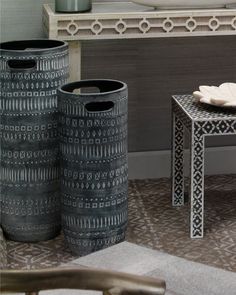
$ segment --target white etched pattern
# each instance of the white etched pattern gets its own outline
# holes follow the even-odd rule
[[[97,229],[98,231],[98,235],[102,236],[102,234],[100,230],[108,229],[106,228],[114,226],[119,226],[122,224],[126,223],[127,219],[127,211],[123,211],[116,214],[107,216],[94,216],[82,217],[64,214],[62,216],[62,221],[65,227],[67,227],[68,226],[72,231],[74,227],[77,231],[79,229],[84,230],[89,229],[89,230],[93,229]],[[87,235],[84,232],[83,235]],[[78,231],[77,234],[79,234]]]
[[[69,60],[67,51],[65,51],[60,53],[54,54],[50,54],[50,59],[48,55],[44,55],[42,54],[41,56],[32,54],[27,56],[13,55],[7,54],[2,54],[0,57],[0,70],[3,71],[9,71],[8,61],[11,60],[36,60],[36,68],[33,70],[45,72],[50,71],[61,70],[66,68],[69,67]]]
[[[0,114],[6,115],[6,113],[15,113],[19,116],[26,113],[30,116],[30,112],[39,112],[50,111],[57,108],[57,99],[56,90],[50,90],[52,91],[26,92],[19,91],[10,93],[9,95],[5,93],[1,95],[0,102],[0,107],[1,109]]]
[[[22,127],[27,127],[25,126],[15,126],[20,128],[19,129],[19,130],[15,132],[11,131],[0,131],[0,138],[3,143],[4,140],[4,144],[11,143],[16,143],[22,140],[27,141],[30,143],[42,141],[40,142],[48,142],[50,141],[55,142],[55,138],[56,138],[58,133],[56,128],[54,128],[50,130],[42,130],[41,128],[37,130],[34,130],[34,132],[27,130],[27,128],[23,129]]]
[[[4,225],[4,230],[11,233],[11,235],[14,234],[19,235],[19,231],[24,232],[24,234],[29,236],[29,239],[32,234],[33,231],[36,236],[38,235],[41,239],[42,233],[42,232],[55,231],[56,228],[58,232],[58,220],[57,223],[53,222],[51,222],[47,224],[33,224],[27,223],[29,224],[17,224],[13,226],[8,224],[6,225]]]
[[[127,116],[125,115],[123,120],[102,120],[102,125],[100,126],[92,123],[91,126],[88,126],[90,120],[86,122],[86,120],[81,119],[79,120],[81,124],[74,126],[70,128],[66,127],[59,127],[60,137],[60,145],[61,153],[69,160],[73,155],[73,160],[75,161],[81,156],[86,158],[90,162],[98,158],[105,160],[107,158],[118,156],[118,155],[127,151],[127,129],[126,124],[127,120]],[[68,118],[68,124],[70,124],[71,120]],[[72,121],[77,121],[72,119]],[[112,122],[112,125],[109,123]]]
[[[22,96],[36,96],[45,95],[45,93],[40,91],[42,89],[54,89],[60,86],[60,84],[57,80],[55,81],[51,80],[53,81],[48,80],[48,75],[44,75],[45,80],[40,81],[36,81],[36,83],[31,82],[33,81],[28,82],[22,81],[16,82],[14,83],[10,81],[6,81],[2,83],[1,82],[1,87],[3,95],[8,90],[12,90],[13,92],[13,96],[17,95],[18,94],[14,92],[22,91],[20,93],[25,91],[26,93],[27,94]],[[33,90],[35,90],[35,92],[29,92]],[[33,79],[30,77],[29,77],[29,78]]]
[[[78,132],[77,134],[76,131],[78,126],[80,130],[80,128],[84,127],[95,128],[93,127],[99,128],[110,127],[109,131],[113,136],[116,132],[117,134],[121,128],[124,128],[123,124],[126,124],[127,120],[127,114],[123,114],[113,118],[103,118],[103,116],[98,116],[100,117],[93,118],[89,116],[91,114],[86,114],[88,118],[84,118],[80,117],[79,118],[75,117],[72,118],[60,115],[59,118],[60,123],[64,125],[59,131],[63,134],[68,134],[68,131],[70,126],[74,128],[76,128],[75,130],[71,130],[73,136],[78,137]],[[95,129],[91,131],[86,131],[91,133],[84,134],[80,134],[79,136],[85,137],[89,137],[90,136],[95,137],[97,133],[100,137],[104,131],[100,129],[96,130]],[[122,126],[115,127],[118,125],[121,125],[122,123]],[[110,135],[109,133],[107,134]]]
[[[36,197],[27,198],[23,199],[17,198],[11,198],[8,196],[0,196],[1,204],[2,204],[2,208],[1,212],[2,214],[19,216],[31,216],[46,215],[50,213],[59,212],[60,210],[60,204],[58,201],[58,192],[54,192],[50,194],[50,198],[42,198],[40,199]]]
[[[127,191],[126,193],[127,188],[125,185],[124,187],[120,189],[119,194],[115,194],[105,195],[101,189],[100,193],[99,190],[93,198],[92,196],[92,192],[90,197],[85,196],[81,196],[79,200],[75,195],[71,195],[64,193],[60,194],[64,197],[62,199],[62,203],[64,206],[71,207],[80,209],[85,208],[83,209],[94,208],[101,208],[113,206],[116,206],[123,203],[127,201]]]
[[[59,176],[59,167],[34,167],[30,168],[10,167],[5,167],[1,166],[0,169],[0,179],[1,185],[8,185],[13,186],[14,184],[27,183],[46,182],[54,180],[57,180]]]
[[[12,151],[5,148],[0,145],[0,158],[2,163],[5,163],[10,165],[39,164],[48,163],[50,166],[49,162],[55,162],[55,160],[59,159],[58,146],[54,149],[47,149],[35,151],[33,150],[24,151],[20,150],[16,150]]]
[[[73,169],[69,167],[65,168],[61,167],[61,171],[62,175],[65,179],[72,179],[75,181],[92,181],[90,182],[97,181],[111,179],[113,179],[122,175],[128,172],[127,171],[128,166],[126,162],[126,157],[123,157],[123,165],[120,164],[120,165],[114,168],[109,167],[109,169],[105,169],[105,167],[102,171],[94,170],[90,169],[90,171],[86,171],[86,165],[85,163],[82,171],[78,171],[77,169]]]
[[[18,55],[13,56],[6,53],[3,54],[0,59],[0,69],[1,74],[0,85],[0,113],[6,115],[12,116],[34,115],[37,110],[37,114],[43,114],[47,111],[51,111],[57,109],[57,93],[56,89],[63,83],[65,83],[68,75],[69,63],[67,51],[61,53],[48,55],[40,55],[16,56]],[[25,71],[18,71],[10,70],[7,65],[7,61],[16,59],[19,60],[36,60],[36,69]]]
[[[0,130],[2,131],[11,132],[9,131],[16,132],[34,132],[45,131],[49,131],[55,129],[57,129],[57,121],[50,121],[50,123],[46,124],[45,125],[44,121],[42,125],[36,123],[38,122],[34,122],[34,124],[27,124],[24,122],[18,125],[13,125],[0,124]]]
[[[75,231],[73,236],[70,235],[74,233],[68,230],[65,230],[66,236],[65,234],[65,239],[67,243],[69,243],[71,248],[73,249],[73,245],[75,248],[75,252],[78,247],[83,248],[84,254],[87,253],[87,254],[98,250],[102,248],[105,248],[116,244],[124,240],[125,238],[125,228],[124,228],[122,233],[114,234],[114,236],[105,237],[93,239],[90,239],[90,235],[88,233],[87,238],[81,238],[80,235],[77,239],[76,236],[79,234]]]
[[[67,75],[68,71],[68,67],[55,71],[49,72],[36,71],[28,72],[16,72],[4,71],[0,72],[0,79],[1,77],[0,83],[4,83],[5,79],[6,81],[11,80],[20,80],[15,82],[17,83],[22,80],[27,81],[32,80],[36,80],[36,82],[45,82],[45,80],[49,80],[51,84],[52,83],[58,83],[56,79],[64,79]],[[33,87],[39,88],[40,84],[34,84]],[[15,88],[15,83],[11,83],[11,87]],[[54,84],[55,86],[59,86],[60,85]]]
[[[101,190],[114,188],[118,186],[120,186],[127,183],[127,174],[123,176],[121,176],[116,178],[111,181],[109,181],[98,183],[80,182],[75,183],[75,182],[67,180],[62,179],[62,184],[63,184],[65,188],[72,189],[79,189],[84,190],[82,189],[93,190]]]
[[[60,145],[60,149],[62,154],[68,161],[72,161],[76,163],[80,160],[77,159],[73,160],[72,157],[84,157],[88,159],[89,163],[96,163],[96,159],[104,159],[100,161],[100,163],[108,161],[107,160],[107,158],[113,158],[113,160],[117,158],[117,154],[119,154],[123,153],[127,151],[127,142],[126,138],[122,138],[124,137],[123,135],[120,142],[118,137],[117,143],[107,144],[103,144],[108,141],[100,139],[100,143],[99,143],[95,141],[89,141],[91,142],[84,140],[82,143],[85,145],[77,145],[62,143]],[[75,140],[74,143],[80,143],[79,140]],[[101,144],[101,146],[98,145]],[[87,144],[92,144],[90,145]]]

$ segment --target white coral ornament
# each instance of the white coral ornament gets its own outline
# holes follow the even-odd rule
[[[198,102],[224,107],[236,107],[236,83],[224,83],[219,86],[220,87],[212,86],[199,86],[199,91],[197,91],[193,92],[193,95],[196,101]]]

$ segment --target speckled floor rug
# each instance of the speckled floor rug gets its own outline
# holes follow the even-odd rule
[[[171,188],[169,179],[145,180],[132,180],[129,184],[129,224],[127,234],[127,241],[155,249],[190,260],[236,272],[236,175],[229,175],[225,176],[207,176],[205,182],[205,235],[203,239],[192,240],[189,236],[189,204],[187,203],[182,208],[173,208],[171,205]],[[68,262],[75,259],[66,247],[62,235],[53,240],[34,244],[7,241],[8,257],[8,268],[21,269],[46,268]]]
[[[73,261],[73,264],[82,267],[89,267],[129,273],[162,279],[166,282],[166,291],[165,295],[235,295],[236,285],[236,273],[223,270],[223,269],[212,267],[167,254],[160,251],[150,249],[128,242],[123,242],[119,244],[98,252],[80,258]],[[69,295],[102,295],[95,292],[91,294],[82,293],[77,291]],[[57,293],[48,291],[46,295],[67,295],[66,292]]]

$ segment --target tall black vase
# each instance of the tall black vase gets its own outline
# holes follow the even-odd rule
[[[59,181],[59,156],[57,96],[57,88],[66,82],[68,75],[68,46],[65,42],[50,40],[27,40],[2,43],[0,47],[0,110],[1,114],[0,129],[0,199],[1,221],[2,227],[7,237],[11,240],[33,242],[52,238],[60,232],[60,204]]]
[[[66,240],[72,252],[82,256],[120,242],[124,240],[127,223],[127,194],[128,176],[127,153],[127,85],[121,82],[112,80],[86,80],[62,86],[59,90],[59,122],[61,165],[62,220],[62,226]],[[78,88],[82,89],[91,87],[99,89],[99,93],[84,93],[76,94],[72,92]]]

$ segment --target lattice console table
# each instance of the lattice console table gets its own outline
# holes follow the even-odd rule
[[[191,213],[190,221],[191,223],[191,238],[199,238],[203,237],[204,229],[204,160],[205,138],[207,136],[222,135],[236,135],[236,111],[232,109],[223,109],[211,106],[204,105],[194,102],[192,95],[185,95],[183,96],[174,96],[172,101],[173,123],[173,134],[172,157],[172,202],[173,206],[182,206],[184,203],[184,126],[190,133],[190,153],[191,157],[190,164],[190,191]]]
[[[199,36],[236,35],[236,9],[213,9],[191,10],[156,10],[128,2],[108,2],[104,3],[93,3],[92,13],[74,14],[55,13],[54,6],[45,4],[43,10],[43,23],[44,29],[48,37],[54,39],[60,39],[69,41],[70,51],[71,80],[76,80],[80,79],[81,65],[81,41],[86,40],[146,38],[176,37]]]

